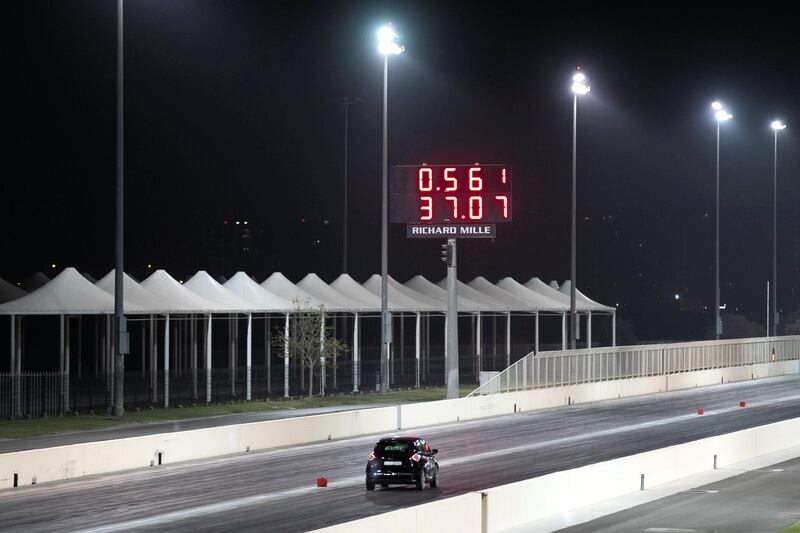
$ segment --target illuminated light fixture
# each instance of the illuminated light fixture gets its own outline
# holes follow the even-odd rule
[[[722,110],[723,109],[723,105],[718,101],[714,101],[713,103],[712,101],[711,107],[716,111]]]
[[[239,225],[240,223],[240,221],[236,221],[236,225]]]
[[[397,42],[398,36],[391,26],[390,24],[380,28],[377,33],[378,41],[378,51],[383,55],[399,55],[404,51],[404,47]]]
[[[590,92],[590,86],[586,84],[587,78],[582,72],[578,71],[572,76],[573,83],[571,87],[572,92],[578,95],[584,95]]]
[[[718,122],[723,122],[733,118],[733,115],[728,112],[724,109],[720,109],[715,113],[715,117]]]
[[[778,120],[776,120],[771,123],[771,127],[772,129],[777,131],[781,130],[786,129],[787,126]]]
[[[148,264],[147,267],[148,269],[152,269],[152,264]]]
[[[243,224],[246,225],[249,223],[246,221],[244,221]]]
[[[51,264],[51,268],[56,268],[56,264]]]
[[[680,297],[679,294],[676,293],[674,296],[675,300],[679,300]]]

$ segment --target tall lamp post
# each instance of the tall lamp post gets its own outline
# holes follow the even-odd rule
[[[571,282],[570,293],[570,349],[576,349],[577,316],[576,307],[576,141],[577,119],[577,100],[578,96],[587,94],[590,90],[586,77],[579,69],[572,77],[573,83],[571,87],[573,94],[573,128],[572,175],[571,198],[571,271],[570,278]]]
[[[715,248],[715,337],[718,341],[722,335],[722,324],[720,316],[720,293],[719,270],[719,165],[720,127],[721,123],[727,121],[733,117],[718,100],[710,104],[715,113],[715,118],[717,122],[716,137],[716,181]]]
[[[770,124],[774,132],[774,160],[773,191],[773,261],[772,286],[772,307],[773,329],[773,336],[777,335],[777,326],[779,321],[779,317],[777,309],[777,218],[777,150],[778,132],[788,127],[777,119]],[[769,335],[769,330],[766,334]]]
[[[116,119],[116,213],[115,276],[115,315],[117,331],[115,346],[114,369],[114,397],[112,401],[114,416],[124,416],[124,354],[128,353],[128,336],[123,307],[124,245],[123,211],[124,205],[124,122],[123,75],[123,0],[117,0],[117,86]]]
[[[381,350],[381,394],[389,391],[389,345],[392,339],[391,330],[391,316],[388,309],[388,191],[387,112],[388,59],[389,55],[399,55],[404,51],[404,47],[397,42],[398,37],[390,24],[380,28],[378,32],[378,50],[384,57],[383,112],[382,182],[382,194],[381,199],[382,211],[381,286],[381,333],[382,337]]]
[[[343,262],[342,273],[348,273],[348,183],[348,115],[349,107],[362,99],[358,97],[351,99],[347,97],[342,97],[342,103],[344,106],[344,191],[343,232]]]

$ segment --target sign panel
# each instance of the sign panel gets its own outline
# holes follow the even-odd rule
[[[407,238],[443,238],[447,239],[458,238],[496,238],[496,225],[492,224],[409,224],[407,227]]]
[[[390,221],[394,223],[423,224],[482,224],[512,221],[511,169],[506,165],[493,164],[489,165],[474,164],[470,165],[405,165],[392,167],[389,186],[390,202]]]

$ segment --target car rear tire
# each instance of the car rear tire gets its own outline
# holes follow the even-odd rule
[[[368,479],[366,481],[366,489],[369,491],[373,491],[375,488],[375,482]]]
[[[416,486],[416,490],[420,491],[424,489],[425,485],[425,475],[423,471],[421,471],[417,479],[415,484]]]
[[[438,468],[430,482],[430,487],[432,488],[436,488],[438,485]]]

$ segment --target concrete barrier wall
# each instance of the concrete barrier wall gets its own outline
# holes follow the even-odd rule
[[[482,497],[480,493],[469,493],[462,495],[435,501],[430,503],[389,512],[354,521],[316,530],[312,533],[440,533],[447,532],[470,533],[481,533],[481,501]]]
[[[717,369],[662,376],[655,376],[488,395],[465,398],[335,413],[211,428],[0,454],[0,488],[13,487],[13,474],[18,473],[20,485],[58,480],[143,467],[158,463],[159,452],[163,463],[197,459],[298,444],[377,433],[494,416],[563,405],[654,393],[671,390],[800,372],[800,361],[785,361],[741,367]]]
[[[470,397],[461,399],[401,405],[401,428],[411,428],[514,413],[520,411],[555,407],[563,405],[650,394],[674,390],[767,377],[800,373],[800,361],[781,361],[781,362],[757,364],[744,367],[721,368],[691,372],[579,384],[553,388],[535,389]]]
[[[162,463],[182,461],[278,447],[359,435],[395,431],[397,407],[391,407],[349,411],[302,417],[143,436],[0,454],[0,488],[12,488],[14,473],[18,474],[19,485],[67,479],[88,475],[145,467],[158,463],[160,453]]]
[[[630,456],[527,480],[486,490],[486,515],[487,531],[492,532],[516,527],[553,515],[640,490],[641,476],[644,473],[646,489],[712,469],[716,454],[718,466],[729,465],[765,454],[800,445],[800,418],[789,420]]]

